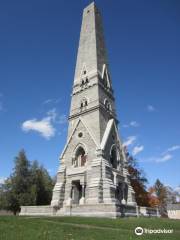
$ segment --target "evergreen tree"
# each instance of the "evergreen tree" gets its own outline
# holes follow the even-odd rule
[[[23,150],[21,150],[18,155],[15,159],[15,166],[14,171],[11,177],[10,176],[12,183],[12,187],[13,195],[16,197],[19,204],[20,205],[30,205],[32,202],[30,187],[31,185],[31,178],[30,163],[26,156],[25,151]]]
[[[15,166],[11,175],[5,182],[5,183],[0,186],[0,209],[4,209],[11,210],[15,214],[20,211],[20,206],[35,205],[46,205],[50,204],[54,182],[49,175],[47,171],[44,167],[40,166],[36,160],[31,164],[27,158],[24,150],[21,150],[18,155],[15,159]]]
[[[52,196],[52,190],[54,183],[47,171],[43,166],[39,166],[38,162],[36,161],[34,161],[31,168],[32,187],[32,193],[33,193],[35,197],[34,201],[36,205],[45,205],[50,204],[50,203]]]

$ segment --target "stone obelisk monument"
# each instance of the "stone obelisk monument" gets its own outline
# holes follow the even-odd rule
[[[136,204],[134,196],[134,192],[130,184],[126,158],[117,127],[118,122],[115,107],[115,100],[114,96],[104,40],[101,16],[99,11],[93,2],[83,10],[83,14],[79,45],[77,57],[69,118],[69,122],[67,142],[60,157],[60,164],[57,176],[57,181],[54,188],[51,205],[57,215],[72,215],[95,216],[117,217],[127,213],[133,215]]]

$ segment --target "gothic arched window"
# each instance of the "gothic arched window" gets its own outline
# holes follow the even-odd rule
[[[105,99],[104,102],[105,107],[107,110],[111,110],[111,105],[107,99]]]
[[[109,76],[107,68],[105,64],[103,66],[103,71],[102,78],[104,85],[106,88],[110,88],[111,87],[110,82],[110,76]]]
[[[88,100],[85,98],[84,97],[81,101],[80,107],[82,108],[80,109],[86,108],[88,105]]]
[[[84,166],[86,162],[87,157],[85,153],[85,149],[84,151],[83,147],[80,146],[77,150],[75,156],[74,163],[74,167]]]
[[[115,146],[116,145],[112,146],[110,153],[110,162],[112,166],[112,167],[116,169],[117,167],[117,151]]]

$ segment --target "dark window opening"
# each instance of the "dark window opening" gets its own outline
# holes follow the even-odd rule
[[[88,105],[88,101],[85,99],[84,98],[81,102],[81,108],[87,107]]]
[[[112,167],[116,169],[117,167],[117,156],[116,149],[114,146],[111,151],[110,158],[110,160]]]
[[[81,147],[79,147],[76,153],[75,160],[75,165],[73,166],[77,167],[80,166],[84,166],[86,162],[87,158],[87,155],[86,157],[85,152],[83,148]]]

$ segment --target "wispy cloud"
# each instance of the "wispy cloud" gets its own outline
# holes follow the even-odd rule
[[[167,152],[172,152],[177,150],[180,149],[180,145],[175,145],[167,149]]]
[[[45,105],[50,104],[54,104],[52,103],[56,104],[59,103],[61,99],[59,98],[55,99],[51,98],[53,99],[47,99],[42,103]]]
[[[160,157],[155,159],[156,162],[165,162],[171,159],[172,159],[173,156],[170,154],[166,154]]]
[[[136,141],[137,137],[135,136],[129,136],[129,138],[128,136],[126,140],[123,144],[123,146],[127,146],[126,147],[131,145]]]
[[[148,105],[147,107],[147,111],[150,112],[155,112],[156,110],[156,108],[152,105]]]
[[[47,115],[51,117],[54,122],[58,124],[62,124],[66,123],[67,119],[65,114],[59,115],[58,114],[56,108],[54,108],[50,110],[47,112]]]
[[[24,122],[23,122],[21,127],[23,131],[27,132],[32,131],[38,132],[40,135],[46,139],[49,139],[55,136],[56,130],[54,124],[62,124],[66,122],[63,120],[65,116],[66,115],[63,115],[59,116],[55,107],[46,113],[46,117],[42,118],[43,119],[37,120],[36,118],[28,120]]]
[[[166,162],[172,159],[173,157],[174,156],[170,153],[166,151],[165,151],[158,156],[150,157],[146,159],[142,160],[139,161],[143,162],[152,162],[161,163]]]
[[[175,151],[180,150],[180,145],[175,145],[171,147],[170,147],[161,154],[164,155]]]
[[[132,155],[134,156],[143,151],[144,150],[144,146],[142,145],[138,146],[135,146],[132,151]]]
[[[139,123],[135,121],[131,121],[129,124],[125,124],[121,126],[125,128],[134,127],[138,127],[141,125]]]

